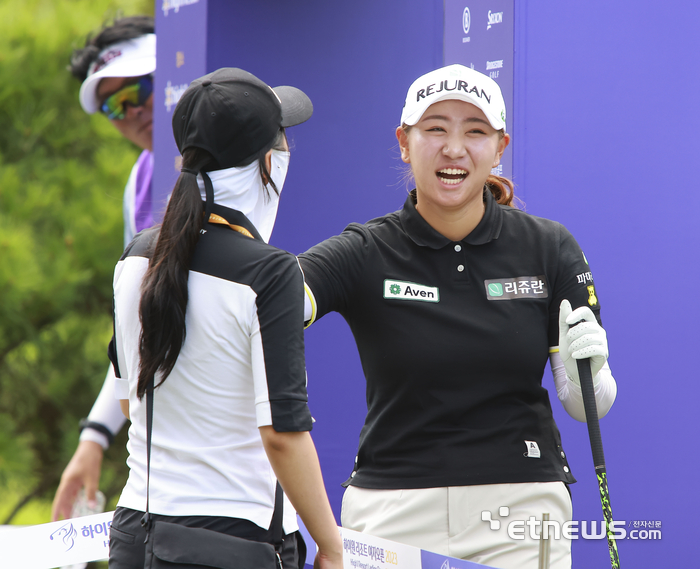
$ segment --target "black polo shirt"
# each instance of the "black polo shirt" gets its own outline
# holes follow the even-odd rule
[[[438,233],[420,216],[410,195],[402,209],[365,224],[350,224],[341,235],[330,238],[299,256],[306,281],[316,300],[317,318],[333,310],[343,315],[354,333],[367,383],[367,417],[361,433],[357,462],[348,483],[361,487],[383,489],[441,487],[479,484],[558,481],[573,482],[552,413],[547,390],[541,384],[550,346],[558,346],[558,317],[560,301],[567,297],[574,308],[588,304],[598,315],[599,306],[588,264],[577,242],[561,224],[497,204],[489,192],[484,192],[485,214],[476,228],[463,240],[455,243]]]

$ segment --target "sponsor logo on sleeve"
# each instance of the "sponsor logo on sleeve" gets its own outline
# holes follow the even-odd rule
[[[439,291],[438,287],[433,287],[416,283],[385,279],[384,284],[383,296],[385,299],[400,300],[410,300],[436,303],[439,302]]]
[[[588,285],[587,288],[589,296],[588,300],[588,304],[591,306],[596,306],[598,305],[598,301],[596,296],[595,289],[594,285]]]
[[[485,280],[484,282],[487,298],[492,301],[536,298],[548,298],[548,290],[545,275],[538,276],[527,276]]]
[[[580,284],[584,284],[587,282],[593,282],[593,279],[591,271],[587,272],[576,275],[577,283]]]

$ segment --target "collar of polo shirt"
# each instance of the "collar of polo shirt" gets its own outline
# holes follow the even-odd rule
[[[435,249],[440,249],[453,241],[438,232],[426,222],[416,209],[412,195],[408,195],[406,207],[400,211],[401,222],[407,234],[418,246],[425,246]],[[481,220],[471,233],[461,241],[471,245],[483,245],[499,237],[503,221],[503,212],[490,191],[484,189],[485,212]]]

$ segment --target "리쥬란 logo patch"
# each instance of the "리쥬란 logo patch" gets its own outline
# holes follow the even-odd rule
[[[486,291],[487,299],[496,301],[501,300],[544,298],[548,298],[548,290],[545,275],[537,276],[525,276],[508,278],[484,280],[484,283]]]

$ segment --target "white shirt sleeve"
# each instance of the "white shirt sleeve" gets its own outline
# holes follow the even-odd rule
[[[101,390],[88,416],[89,421],[100,423],[106,427],[114,434],[118,433],[126,421],[126,418],[122,412],[119,402],[115,394],[115,377],[112,365],[110,364]],[[105,449],[109,446],[109,442],[104,434],[86,426],[81,433],[79,441],[88,440],[98,443]]]
[[[567,377],[563,362],[558,351],[550,353],[550,364],[558,397],[567,413],[573,418],[582,422],[586,421],[581,389],[578,385]],[[604,417],[613,405],[617,392],[617,386],[607,362],[593,379],[594,389],[599,419]]]

